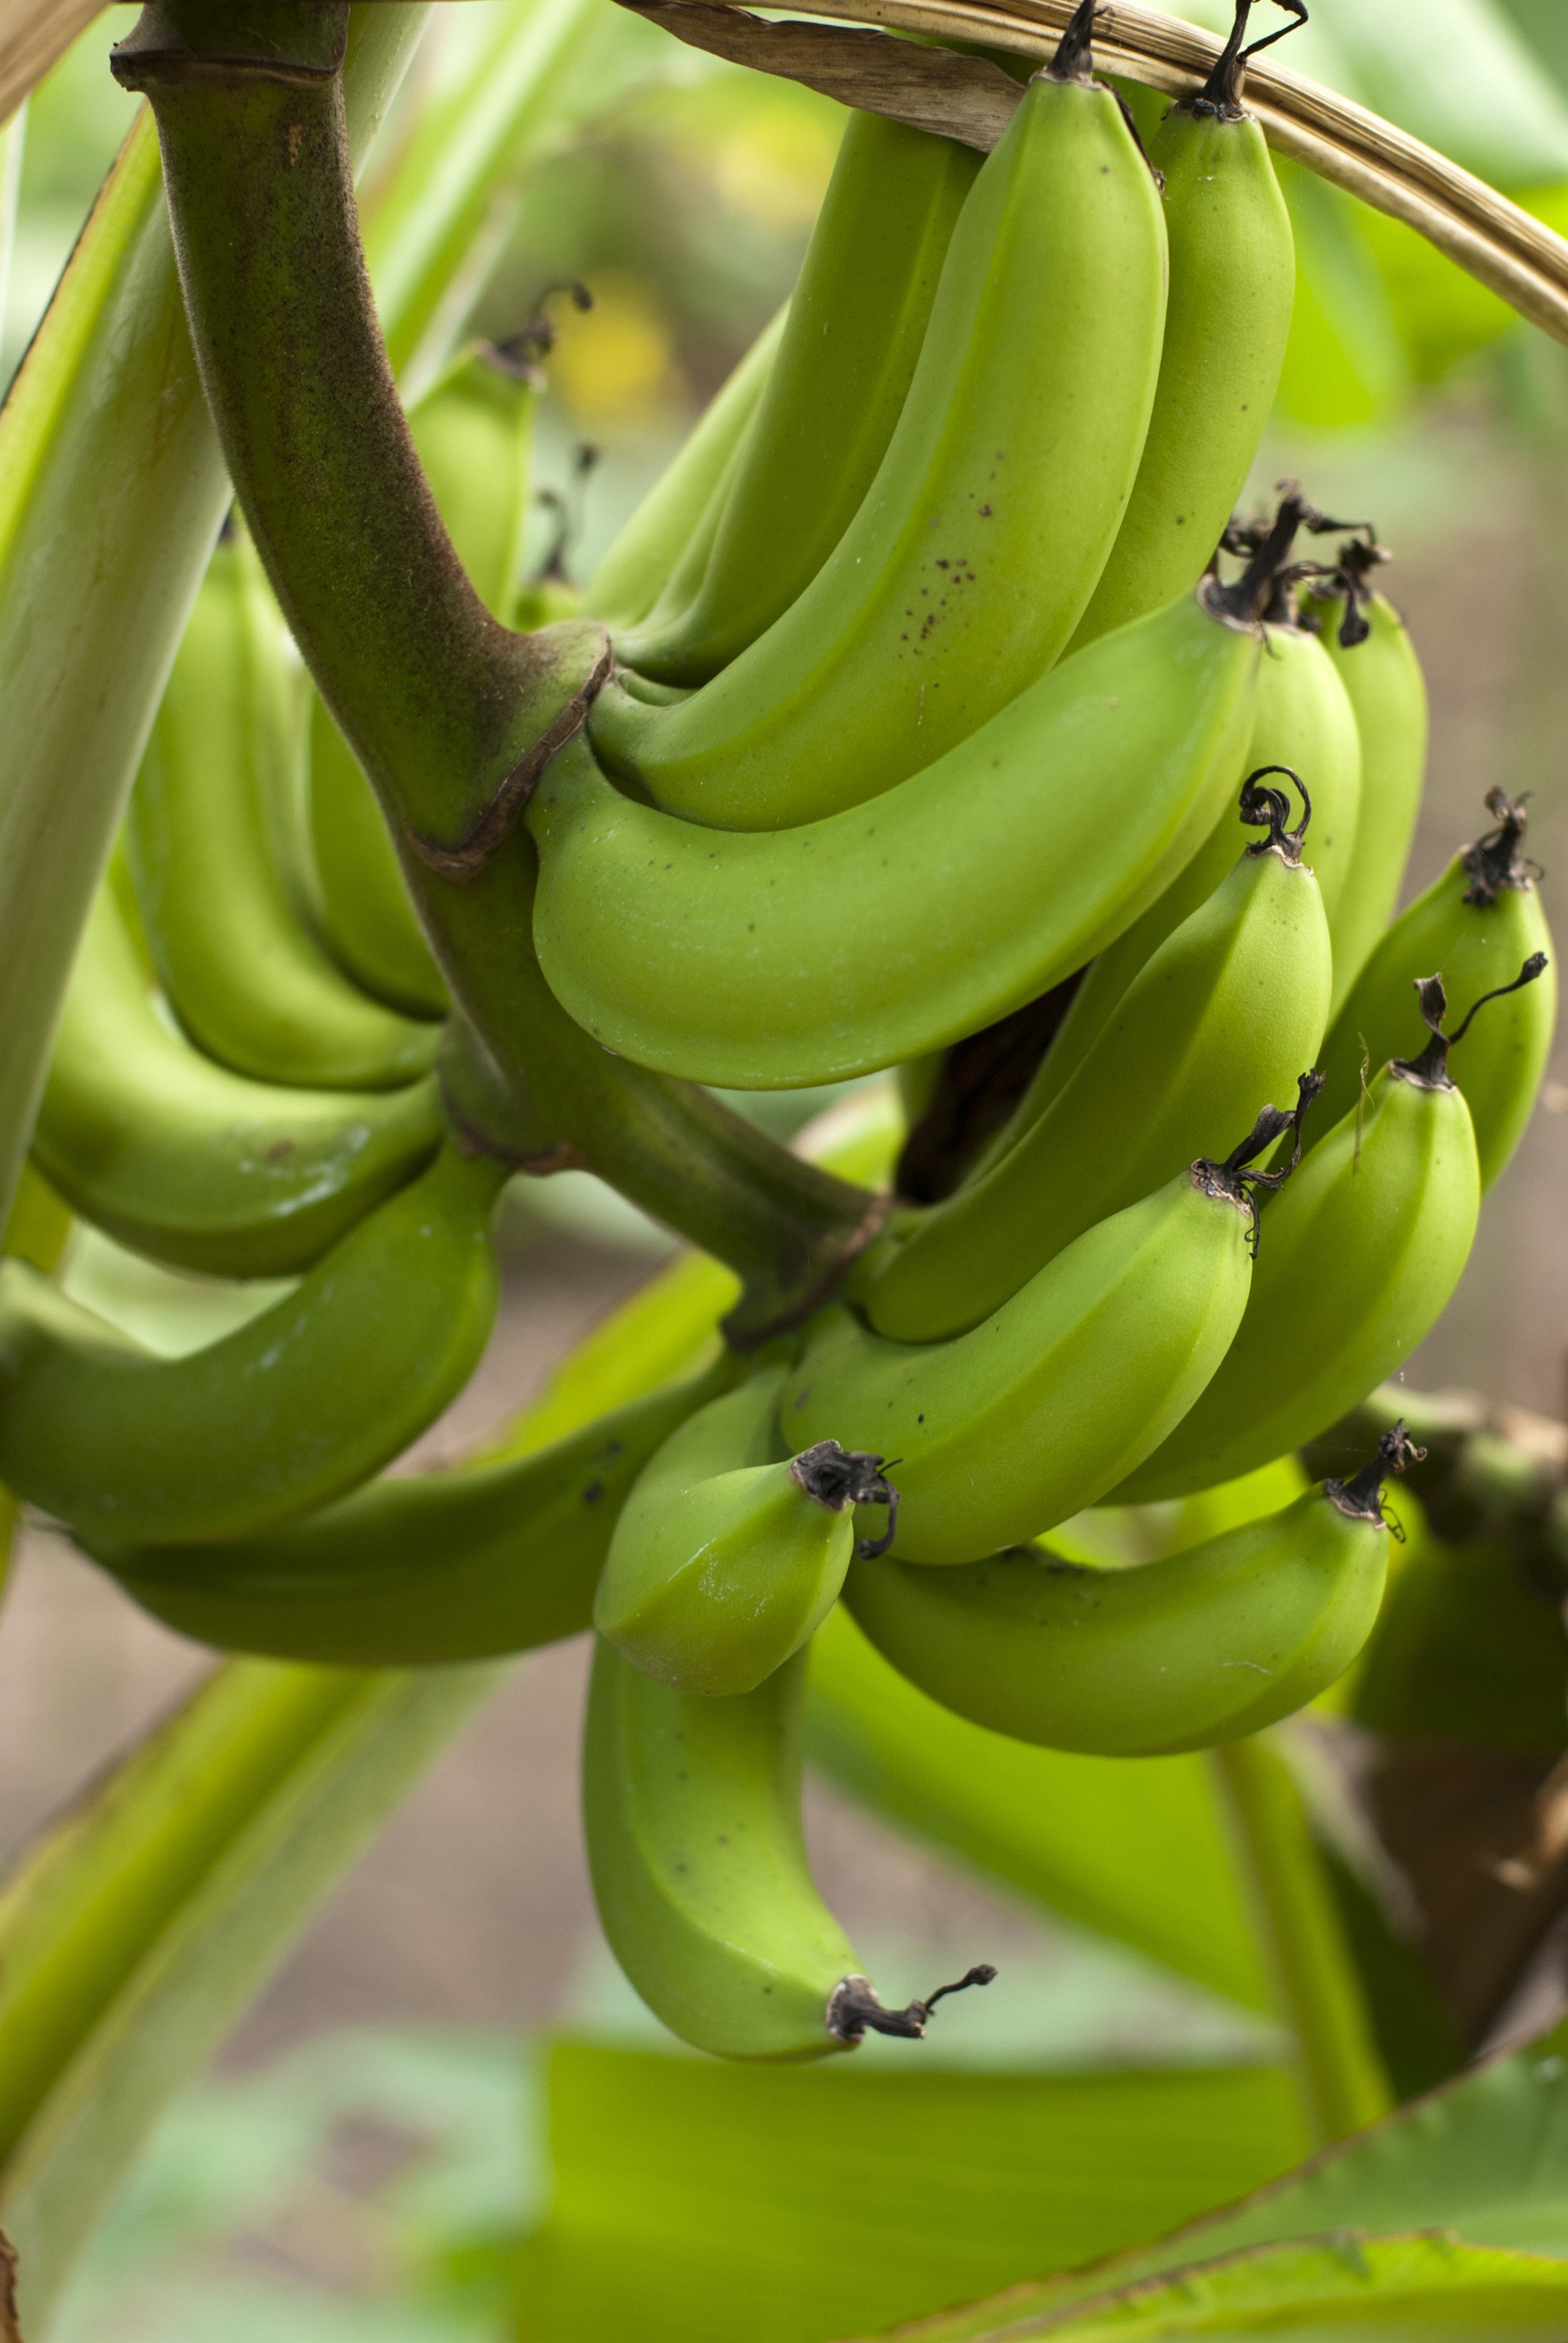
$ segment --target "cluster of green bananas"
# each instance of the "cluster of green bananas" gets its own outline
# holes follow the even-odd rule
[[[1555,1010],[1547,936],[1515,804],[1392,924],[1426,752],[1424,686],[1368,529],[1316,515],[1293,490],[1260,523],[1233,521],[1282,362],[1294,275],[1288,220],[1260,130],[1238,98],[1249,0],[1209,89],[1170,113],[1146,156],[1116,96],[1091,75],[1088,0],[989,157],[872,115],[852,115],[796,291],[590,579],[581,608],[609,631],[615,670],[528,794],[534,950],[553,1000],[618,1068],[743,1091],[792,1090],[924,1061],[1050,994],[1064,1013],[948,1192],[870,1211],[826,1286],[715,1359],[694,1338],[646,1393],[570,1436],[421,1478],[379,1477],[472,1371],[497,1304],[492,1208],[509,1173],[577,1161],[456,1009],[375,799],[328,708],[300,686],[255,555],[237,532],[215,555],[78,966],[34,1145],[35,1167],[75,1211],[154,1260],[224,1276],[300,1279],[270,1310],[194,1357],[161,1359],[107,1327],[20,1259],[0,1270],[0,1480],[55,1517],[155,1615],[216,1645],[343,1664],[477,1658],[598,1627],[584,1763],[588,1847],[606,1934],[643,1997],[688,2040],[727,2056],[804,2058],[880,2031],[919,2034],[936,1998],[884,2010],[810,1881],[799,1821],[800,1699],[811,1636],[839,1599],[892,1664],[960,1715],[1028,1742],[1124,1757],[1212,1745],[1290,1714],[1344,1673],[1378,1616],[1387,1547],[1381,1484],[1420,1455],[1401,1423],[1382,1423],[1352,1468],[1271,1511],[1232,1487],[1322,1433],[1399,1366],[1443,1309],[1541,1081]],[[412,417],[415,442],[457,552],[495,614],[531,624],[562,607],[553,578],[514,601],[532,397],[525,368],[483,351],[464,357]],[[1079,1516],[1212,1492],[1214,1534],[1133,1570],[1098,1567]],[[524,966],[528,897],[486,900]],[[1295,559],[1302,528],[1340,540],[1332,562]]]

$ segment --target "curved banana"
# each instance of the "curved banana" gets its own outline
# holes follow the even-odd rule
[[[1251,767],[1285,765],[1301,775],[1313,806],[1312,861],[1336,952],[1341,904],[1353,868],[1362,789],[1362,749],[1355,718],[1344,683],[1318,636],[1292,622],[1267,623],[1248,762]]]
[[[1307,1155],[1286,1192],[1263,1211],[1261,1245],[1245,1319],[1223,1363],[1188,1416],[1113,1493],[1111,1503],[1151,1503],[1229,1482],[1301,1445],[1335,1422],[1402,1363],[1430,1331],[1459,1281],[1473,1238],[1480,1204],[1480,1172],[1467,1102],[1446,1072],[1442,986],[1431,979],[1421,1001],[1432,1038],[1420,1058],[1390,1062],[1356,1106]]]
[[[914,374],[952,229],[981,165],[975,150],[875,114],[852,110],[792,298],[789,322],[750,427],[694,599],[671,589],[678,614],[674,623],[637,628],[617,643],[621,660],[646,674],[685,685],[705,682],[768,628],[809,584],[855,516],[881,463]]]
[[[1296,1120],[1270,1108],[1224,1165],[1201,1159],[1158,1191],[1081,1235],[980,1326],[946,1342],[904,1345],[869,1332],[843,1306],[826,1312],[786,1386],[779,1419],[787,1445],[834,1437],[846,1447],[885,1454],[900,1499],[896,1542],[900,1556],[920,1564],[957,1564],[1044,1532],[1097,1501],[1183,1418],[1225,1355],[1247,1305],[1254,1217],[1248,1165]]]
[[[1383,1589],[1388,1543],[1380,1484],[1412,1452],[1401,1426],[1382,1443],[1373,1462],[1348,1482],[1327,1481],[1274,1515],[1232,1529],[1170,1558],[1125,1568],[1082,1567],[1038,1546],[1012,1550],[952,1571],[924,1571],[890,1558],[857,1562],[846,1587],[846,1606],[880,1654],[922,1691],[969,1720],[1026,1743],[1102,1756],[1141,1757],[1208,1747],[1256,1732],[1302,1706],[1342,1674],[1372,1630]]]
[[[655,2016],[689,2045],[725,2057],[794,2063],[856,2046],[867,2029],[920,2038],[940,1992],[900,2011],[883,2010],[810,1875],[800,1825],[801,1710],[808,1654],[802,1650],[752,1693],[719,1700],[683,1694],[645,1674],[601,1639],[597,1647],[585,1728],[583,1768],[584,1830],[596,1902],[608,1942],[628,1979]],[[994,1970],[971,1969],[961,1985],[990,1983]]]
[[[226,1278],[284,1277],[307,1269],[370,1210],[421,1171],[438,1147],[442,1124],[433,1080],[377,1094],[284,1089],[236,1075],[189,1046],[157,1011],[147,978],[107,882],[96,899],[73,973],[33,1142],[33,1161],[75,1212],[139,1253],[176,1266]]]
[[[1341,569],[1345,580],[1345,608],[1318,598],[1312,607],[1322,614],[1322,643],[1342,681],[1354,716],[1362,748],[1362,784],[1353,850],[1338,908],[1334,931],[1334,1015],[1338,1013],[1393,913],[1420,809],[1427,754],[1429,711],[1424,679],[1404,622],[1389,600],[1359,586],[1374,550],[1358,543],[1341,550]]]
[[[760,399],[787,322],[789,304],[779,309],[722,385],[660,478],[631,514],[600,559],[582,595],[581,610],[613,628],[629,628],[646,618],[657,603]]]
[[[1199,98],[1172,106],[1151,148],[1151,163],[1162,176],[1170,281],[1159,380],[1142,457],[1115,544],[1070,648],[1075,649],[1159,606],[1191,586],[1209,563],[1244,485],[1274,398],[1287,344],[1295,289],[1294,247],[1290,218],[1260,126],[1225,88],[1212,82]]]
[[[487,608],[503,619],[510,618],[529,503],[530,456],[536,394],[530,368],[492,345],[461,351],[409,412],[409,427],[431,493],[467,576]],[[391,836],[369,785],[330,713],[314,690],[310,691],[310,824],[327,936],[343,966],[370,993],[412,1018],[444,1017],[449,998],[411,902]]]
[[[414,1081],[431,1068],[438,1036],[363,995],[303,925],[270,852],[266,797],[295,754],[296,730],[281,624],[248,546],[228,541],[216,547],[174,666],[131,799],[126,838],[143,925],[164,990],[192,1037],[218,1061],[258,1080],[327,1089],[386,1089]]]
[[[757,830],[799,825],[872,798],[944,756],[1034,682],[1058,658],[1089,599],[1112,542],[1138,464],[1158,371],[1164,305],[1164,231],[1153,182],[1111,91],[1088,78],[1086,34],[1075,19],[1054,65],[1030,80],[1007,132],[982,166],[953,232],[914,377],[877,478],[830,557],[784,615],[711,682],[679,706],[651,709],[612,683],[595,701],[588,726],[598,753],[667,810],[696,820]]]
[[[1206,1137],[1258,1097],[1286,1093],[1299,1069],[1312,1062],[1326,1024],[1332,969],[1328,930],[1315,879],[1301,859],[1302,832],[1287,830],[1287,799],[1252,776],[1241,792],[1241,820],[1269,824],[1268,838],[1245,849],[1224,884],[1151,957],[1102,1030],[1092,1051],[1040,1117],[993,1166],[920,1218],[901,1241],[890,1234],[879,1270],[853,1287],[877,1332],[907,1342],[925,1342],[972,1328],[1086,1229],[1156,1189],[1199,1152]]]
[[[597,1584],[618,1512],[643,1466],[713,1387],[711,1376],[632,1402],[538,1453],[422,1474],[383,1477],[297,1523],[216,1544],[125,1544],[100,1529],[75,1531],[75,1540],[146,1611],[178,1633],[218,1648],[320,1664],[372,1667],[439,1664],[518,1652],[579,1633],[590,1624]]]
[[[1469,1000],[1507,984],[1527,959],[1552,951],[1552,935],[1523,850],[1526,810],[1494,789],[1485,801],[1498,826],[1456,856],[1444,872],[1383,935],[1338,1015],[1323,1045],[1324,1123],[1350,1111],[1360,1093],[1363,1061],[1375,1067],[1394,1053],[1409,1029],[1411,985],[1427,970],[1438,970],[1451,996]],[[1452,1072],[1470,1109],[1483,1188],[1494,1182],[1513,1152],[1532,1112],[1550,1051],[1557,1008],[1557,976],[1550,961],[1542,980],[1492,1010],[1468,1038]]]
[[[786,1088],[839,1080],[910,1058],[970,1032],[1045,990],[1125,927],[1205,838],[1239,779],[1258,658],[1254,630],[1230,618],[1217,598],[1189,597],[1094,645],[1040,680],[949,755],[865,808],[780,833],[715,832],[629,800],[607,782],[580,737],[550,763],[526,815],[541,859],[533,928],[542,970],[562,1006],[607,1048],[647,1066],[729,1088]]]
[[[896,1501],[879,1476],[879,1458],[848,1456],[832,1442],[778,1462],[777,1414],[785,1370],[765,1369],[684,1423],[643,1472],[616,1525],[594,1607],[595,1628],[637,1666],[682,1693],[722,1697],[751,1692],[807,1642],[836,1601],[855,1547],[852,1508],[885,1501],[896,1518]]]
[[[129,1541],[186,1542],[244,1534],[311,1511],[367,1478],[424,1431],[473,1372],[493,1322],[498,1284],[489,1217],[508,1169],[487,1159],[466,1159],[448,1144],[430,1169],[347,1232],[289,1295],[222,1341],[184,1358],[152,1355],[19,1262],[0,1266],[0,1481],[75,1530]]]

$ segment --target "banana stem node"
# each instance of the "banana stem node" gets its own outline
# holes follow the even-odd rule
[[[1402,1473],[1412,1464],[1425,1462],[1427,1451],[1414,1443],[1402,1418],[1381,1436],[1372,1460],[1348,1480],[1329,1480],[1323,1483],[1324,1494],[1346,1517],[1367,1520],[1385,1528],[1389,1526],[1382,1502],[1382,1483],[1390,1473]]]
[[[826,2015],[827,2031],[844,2046],[856,2046],[868,2030],[892,2036],[923,2040],[927,2023],[937,2003],[944,1996],[993,1982],[998,1971],[990,1964],[980,1964],[969,1969],[961,1979],[938,1988],[924,2000],[916,1999],[900,2010],[887,2010],[880,2004],[873,1986],[862,1976],[849,1976],[838,1984],[829,1998]]]

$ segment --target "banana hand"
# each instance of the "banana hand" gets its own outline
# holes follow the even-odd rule
[[[784,1369],[766,1369],[685,1423],[643,1472],[617,1523],[594,1608],[597,1630],[638,1666],[681,1693],[724,1696],[751,1692],[808,1641],[837,1599],[854,1550],[853,1505],[893,1500],[877,1474],[881,1459],[847,1456],[832,1443],[786,1462],[776,1461],[776,1422]]]
[[[830,557],[783,616],[710,683],[679,707],[651,709],[612,684],[597,700],[588,720],[595,747],[615,771],[640,781],[659,807],[696,820],[759,830],[795,827],[876,796],[955,748],[1050,668],[1076,627],[1108,556],[1139,462],[1158,371],[1164,308],[1165,236],[1154,185],[1110,90],[1090,80],[1071,36],[1056,65],[1033,77],[1004,136],[983,164],[953,232],[915,374],[878,476]]]
[[[849,811],[798,830],[765,834],[707,830],[624,798],[602,777],[580,739],[554,759],[527,812],[542,864],[534,925],[541,966],[553,992],[582,1026],[612,1051],[655,1069],[730,1088],[778,1088],[835,1081],[910,1058],[970,1032],[1050,986],[1127,926],[1210,833],[1225,797],[1238,786],[1258,654],[1254,633],[1199,597],[1188,597],[1063,663],[950,754],[863,810]]]
[[[0,1267],[0,1481],[74,1529],[122,1540],[184,1542],[241,1535],[308,1512],[367,1479],[421,1433],[472,1373],[493,1322],[498,1282],[488,1221],[507,1168],[445,1148],[432,1168],[361,1222],[318,1262],[297,1291],[224,1340],[183,1359],[152,1356],[19,1262]]]
[[[1348,1483],[1328,1482],[1276,1514],[1230,1531],[1168,1559],[1123,1569],[1081,1567],[1039,1547],[1012,1550],[954,1571],[922,1571],[890,1558],[856,1563],[845,1594],[849,1610],[882,1654],[919,1688],[969,1720],[1027,1743],[1095,1755],[1138,1757],[1204,1748],[1253,1733],[1300,1708],[1343,1673],[1372,1631],[1382,1593],[1388,1542],[1380,1493],[1382,1479],[1412,1452],[1400,1426],[1370,1465]]]
[[[1314,877],[1301,859],[1303,830],[1288,831],[1286,797],[1251,779],[1241,791],[1242,820],[1270,825],[1267,840],[1245,850],[1225,882],[1153,954],[1070,1079],[1012,1148],[889,1245],[879,1272],[853,1285],[876,1331],[901,1341],[926,1342],[975,1326],[1084,1231],[1157,1189],[1200,1152],[1205,1138],[1261,1096],[1287,1094],[1299,1068],[1312,1063],[1323,1036],[1332,979],[1329,933]]]
[[[192,1048],[160,1016],[110,886],[100,889],[73,974],[32,1147],[35,1163],[72,1208],[129,1248],[176,1266],[228,1278],[287,1276],[307,1268],[380,1202],[416,1175],[437,1151],[442,1128],[433,1081],[383,1093],[286,1090],[236,1076]]]
[[[1081,1235],[977,1329],[946,1342],[908,1346],[869,1332],[843,1307],[828,1312],[786,1387],[780,1420],[788,1445],[826,1438],[887,1455],[900,1495],[897,1551],[911,1562],[950,1564],[1029,1539],[1095,1503],[1182,1419],[1227,1353],[1247,1303],[1253,1217],[1247,1165],[1293,1122],[1270,1108],[1226,1165],[1201,1161],[1151,1195]]]

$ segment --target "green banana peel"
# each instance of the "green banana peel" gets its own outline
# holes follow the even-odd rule
[[[0,972],[8,1006],[0,1048],[0,1214],[8,1209],[46,1073],[48,1051],[82,928],[182,628],[230,491],[192,357],[161,189],[156,137],[145,115],[135,125],[0,414],[0,684],[10,746],[0,813]],[[346,69],[351,146],[362,159],[423,28],[427,7],[355,9]]]

